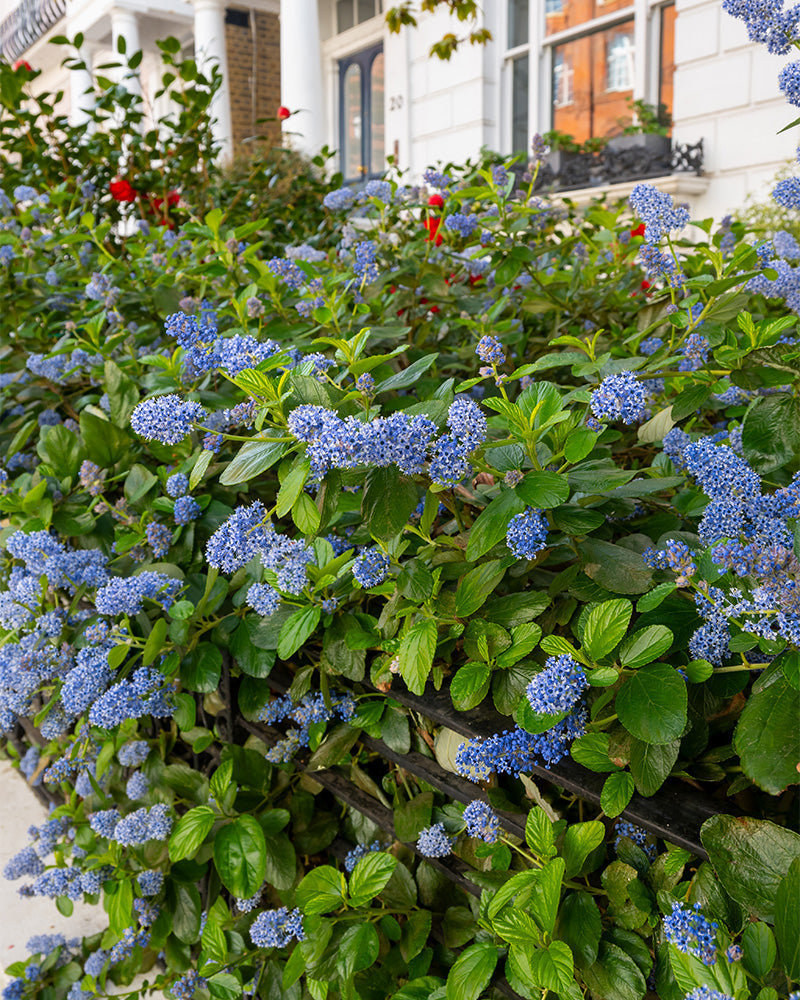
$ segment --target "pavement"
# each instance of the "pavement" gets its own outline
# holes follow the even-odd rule
[[[8,762],[0,760],[0,990],[9,981],[3,970],[11,963],[27,958],[26,942],[34,935],[62,933],[67,937],[80,937],[95,933],[107,926],[105,915],[100,906],[95,907],[76,901],[73,916],[66,917],[59,913],[53,900],[44,897],[20,898],[16,889],[26,880],[10,881],[3,877],[2,871],[10,858],[29,843],[27,831],[31,825],[39,825],[47,818],[47,809],[35,796],[24,779]]]

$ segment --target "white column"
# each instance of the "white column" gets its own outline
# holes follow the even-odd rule
[[[233,151],[233,138],[225,30],[225,6],[221,0],[194,0],[194,34],[195,56],[199,70],[209,76],[212,64],[216,63],[222,76],[222,84],[211,107],[211,112],[214,119],[213,130],[215,137],[221,146],[221,155],[223,159],[230,159]]]
[[[648,0],[635,0],[634,49],[634,79],[633,96],[634,100],[643,100],[657,105],[657,101],[650,92],[648,76],[653,64],[658,65],[658,54],[651,52],[651,20],[652,14]]]
[[[140,42],[138,18],[135,12],[125,8],[115,7],[110,11],[112,34],[112,52],[114,60],[118,60],[123,63],[141,48]],[[128,90],[133,93],[141,93],[141,87],[138,72],[124,82]],[[124,56],[119,54],[118,41],[120,37],[125,39],[126,51]],[[119,70],[120,83],[128,70]]]
[[[92,60],[92,52],[85,46],[79,54],[86,67],[80,70],[74,69],[70,71],[70,102],[69,121],[75,125],[87,125],[91,121],[89,112],[94,108],[95,100],[93,89]]]
[[[284,131],[291,134],[292,146],[307,154],[316,155],[326,140],[318,7],[317,0],[280,0],[281,102],[294,114],[282,124]]]

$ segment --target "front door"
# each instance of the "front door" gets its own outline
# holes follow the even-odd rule
[[[339,60],[339,137],[340,167],[345,183],[352,183],[380,176],[385,168],[384,85],[384,57],[382,45],[379,44]]]

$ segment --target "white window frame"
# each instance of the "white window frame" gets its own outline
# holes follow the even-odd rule
[[[512,60],[527,53],[529,60],[529,133],[544,132],[552,128],[553,90],[553,59],[556,46],[615,26],[629,20],[634,20],[633,55],[633,99],[657,105],[659,98],[660,68],[660,24],[662,8],[672,5],[673,0],[633,0],[624,8],[603,14],[581,24],[547,36],[545,3],[533,0],[529,4],[528,43],[512,48],[507,48],[508,0],[502,0],[499,30],[499,36],[503,44],[497,47],[500,55],[501,99],[502,118],[500,138],[502,148],[507,152],[518,152],[511,149],[512,135],[511,110]]]
[[[621,33],[612,37],[609,43],[606,54],[606,68],[607,80],[606,93],[633,90],[635,75],[635,44],[630,35]]]

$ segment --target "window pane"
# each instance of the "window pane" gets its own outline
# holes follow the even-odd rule
[[[529,61],[527,54],[512,61],[512,153],[525,152],[529,145],[528,99]]]
[[[508,48],[513,48],[528,42],[529,0],[508,0]]]
[[[633,6],[633,0],[545,0],[546,28],[546,34],[552,34],[570,28],[582,25],[599,16]]]
[[[337,0],[337,32],[342,32],[354,26],[354,0]]]
[[[346,69],[343,90],[343,106],[342,110],[343,124],[342,172],[346,178],[360,177],[362,173],[361,148],[362,127],[361,70],[357,64],[352,64]]]
[[[370,158],[370,169],[372,173],[381,173],[385,167],[384,86],[384,56],[381,51],[373,60],[371,69],[370,84],[371,101],[370,106],[371,113]]]
[[[374,0],[357,0],[357,17],[358,23],[368,20],[375,16],[375,5]]]
[[[553,128],[571,135],[578,141],[582,142],[591,137],[600,137],[619,133],[622,126],[631,120],[630,102],[634,77],[633,19],[613,28],[587,35],[553,48]]]
[[[673,99],[674,55],[674,41],[676,12],[674,4],[662,9],[661,16],[660,51],[660,75],[659,102],[665,106],[667,113],[671,114]]]

